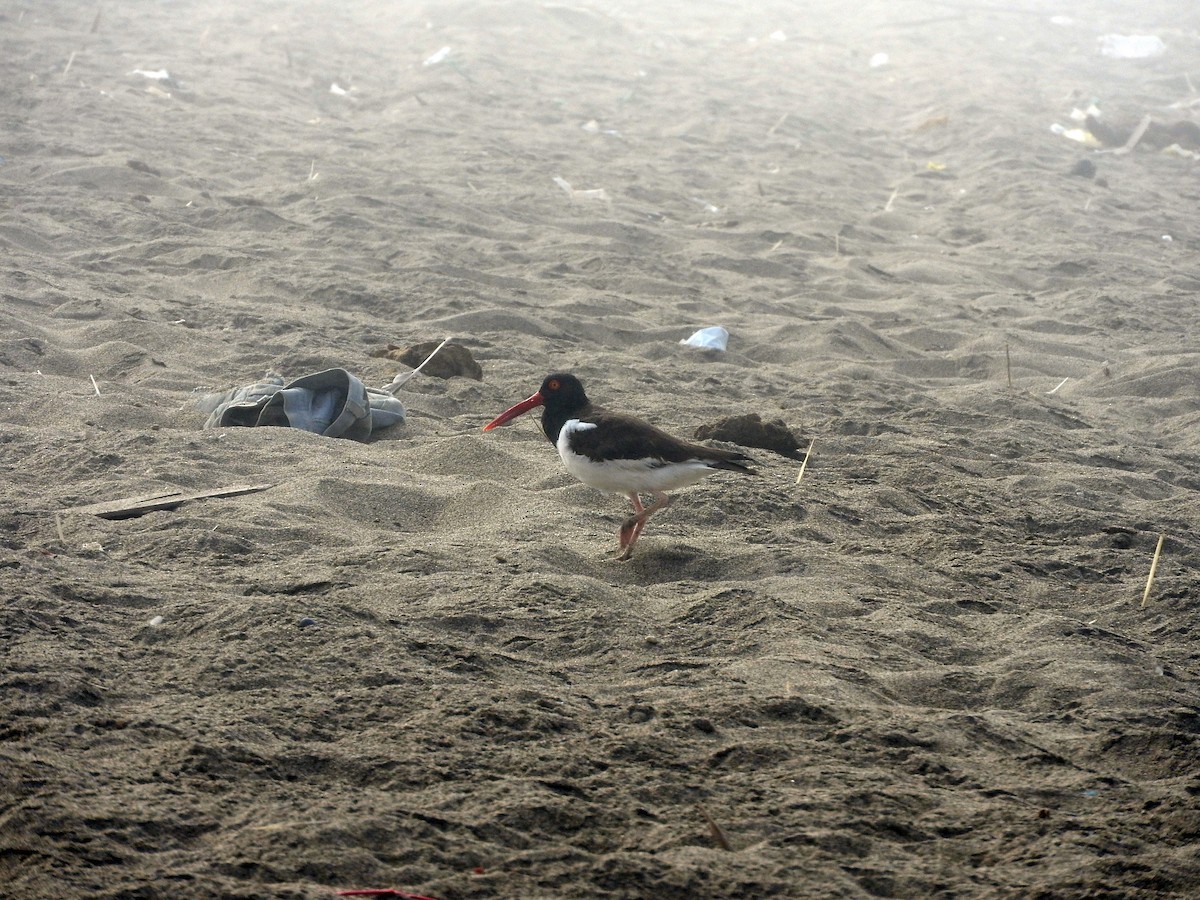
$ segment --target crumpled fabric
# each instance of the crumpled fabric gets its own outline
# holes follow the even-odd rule
[[[374,432],[403,422],[406,414],[403,404],[389,392],[367,388],[360,379],[341,368],[331,369],[305,376],[288,383],[278,377],[218,394],[207,395],[199,403],[200,409],[210,414],[203,428],[264,426],[293,427],[324,436],[366,440]]]

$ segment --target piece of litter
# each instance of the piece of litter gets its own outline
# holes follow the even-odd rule
[[[98,542],[86,542],[80,545],[80,552],[92,554],[99,554],[104,553],[104,547]]]
[[[785,42],[787,39],[787,35],[781,30],[776,30],[769,35],[768,40],[775,42]]]
[[[1062,387],[1066,384],[1070,377],[1065,377],[1056,387],[1046,393],[1050,394],[1054,394]]]
[[[723,351],[727,349],[729,334],[727,330],[719,325],[701,329],[695,332],[689,337],[680,341],[681,344],[694,347]]]
[[[302,628],[306,628],[314,626],[318,623],[313,618],[309,617],[302,617],[297,623],[298,627]]]
[[[163,624],[164,620],[163,616],[159,615],[155,615],[150,621],[149,619],[148,625],[152,627],[156,627]]]
[[[347,96],[349,92],[336,83],[331,83],[330,89],[330,93],[339,96]]]
[[[1163,234],[1161,240],[1167,243],[1173,242],[1173,237],[1169,234]]]
[[[91,382],[95,392],[96,396],[101,396],[101,392],[98,386],[96,379],[91,375],[89,375]]]
[[[1162,154],[1179,158],[1194,160],[1200,160],[1200,152],[1189,150],[1184,148],[1178,143],[1174,143],[1162,149]]]
[[[580,126],[582,130],[589,134],[600,134],[618,137],[620,136],[620,131],[613,129],[603,129],[597,120],[593,119]]]
[[[1073,24],[1073,20],[1071,17],[1064,15],[1056,15],[1049,18],[1050,23],[1059,26],[1068,26]]]
[[[164,69],[152,70],[135,69],[129,73],[132,76],[141,76],[149,80],[168,81],[171,77],[168,71]]]
[[[423,66],[433,66],[445,60],[451,52],[450,46],[444,46],[423,61]]]
[[[868,66],[873,69],[880,68],[887,65],[890,60],[889,54],[885,52],[879,52],[869,57]]]
[[[1145,59],[1161,56],[1166,50],[1166,44],[1156,35],[1133,35],[1107,34],[1099,37],[1100,53],[1106,57],[1116,59]]]
[[[1053,123],[1050,129],[1052,133],[1092,148],[1098,148],[1102,146],[1101,142],[1089,131],[1079,128],[1068,129],[1057,123]]]
[[[573,201],[584,200],[591,200],[610,201],[610,198],[605,189],[575,189],[568,181],[556,175],[553,179],[554,183],[562,189]]]
[[[1163,156],[1174,156],[1180,158],[1180,160],[1200,160],[1200,152],[1183,149],[1179,144],[1172,144],[1169,146],[1164,146],[1163,151]]]

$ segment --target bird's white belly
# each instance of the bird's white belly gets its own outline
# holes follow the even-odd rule
[[[598,461],[572,451],[569,438],[576,430],[585,430],[596,426],[570,419],[560,431],[556,447],[568,472],[584,483],[600,490],[617,493],[668,491],[697,483],[714,470],[702,461],[689,461],[678,463],[669,463],[648,459],[617,459]]]

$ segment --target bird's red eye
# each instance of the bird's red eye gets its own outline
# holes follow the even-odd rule
[[[553,391],[557,391],[561,386],[561,382],[557,379],[551,379],[547,384],[547,389]]]

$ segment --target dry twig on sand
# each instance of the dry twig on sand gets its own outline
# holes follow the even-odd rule
[[[397,375],[389,385],[383,389],[394,395],[405,383],[420,372],[437,354],[444,347],[452,340],[452,337],[447,337],[417,366],[409,372],[401,375]]]
[[[197,500],[234,497],[265,490],[273,486],[272,484],[256,484],[252,485],[238,485],[186,494],[179,492],[171,492],[119,499],[69,508],[67,512],[90,514],[107,519],[124,519],[138,517],[151,512],[173,509],[183,504]]]
[[[702,805],[697,804],[697,808],[705,820],[709,827],[712,838],[724,851],[732,851],[733,849],[724,832]]]

